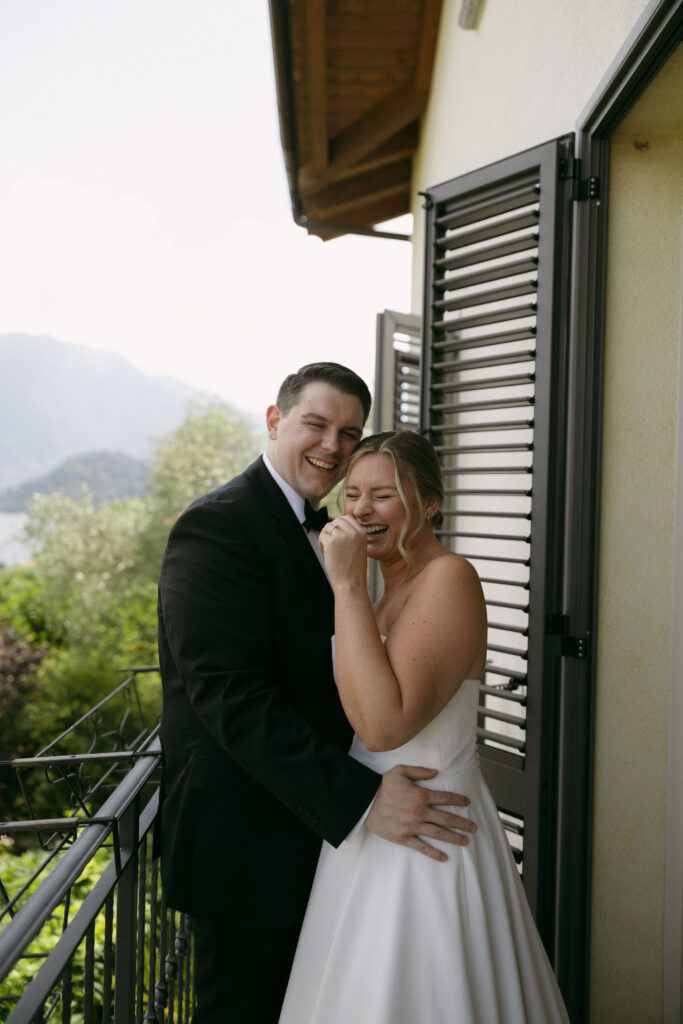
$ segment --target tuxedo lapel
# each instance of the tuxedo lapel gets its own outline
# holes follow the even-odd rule
[[[248,468],[245,474],[253,486],[259,501],[270,518],[274,528],[288,547],[295,552],[298,560],[306,571],[312,582],[328,602],[332,595],[328,579],[303,527],[298,521],[287,499],[267,469],[261,458]]]

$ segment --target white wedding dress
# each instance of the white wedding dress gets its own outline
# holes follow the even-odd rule
[[[337,850],[324,843],[280,1018],[280,1024],[552,1024],[569,1020],[526,900],[520,878],[494,803],[478,767],[475,746],[479,681],[467,679],[438,717],[408,743],[392,751],[372,753],[354,737],[350,755],[382,774],[398,763],[438,768],[439,775],[424,785],[470,796],[471,805],[457,812],[472,818],[479,828],[464,848],[427,839],[448,854],[448,862],[436,862],[408,848],[381,839],[362,825]]]

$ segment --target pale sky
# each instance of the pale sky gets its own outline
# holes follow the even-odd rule
[[[0,0],[0,333],[48,334],[62,341],[118,352],[146,373],[171,376],[217,394],[245,411],[260,412],[273,398],[283,376],[304,362],[328,358],[348,364],[373,384],[375,314],[386,308],[409,312],[411,246],[405,242],[347,236],[324,244],[293,224],[280,142],[267,0]],[[397,229],[410,232],[410,218],[402,218]]]

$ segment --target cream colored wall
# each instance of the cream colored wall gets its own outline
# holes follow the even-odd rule
[[[429,105],[421,127],[421,144],[413,166],[414,228],[412,310],[419,312],[421,303],[423,215],[418,191],[573,130],[578,117],[647,3],[643,0],[485,0],[478,30],[462,30],[457,23],[462,0],[444,0]]]
[[[591,969],[591,1024],[672,1024],[681,1019],[683,851],[683,781],[678,775],[683,762],[683,583],[674,578],[674,567],[683,574],[683,417],[677,417],[683,376],[680,366],[683,219],[683,72],[679,56],[657,78],[614,137],[610,186],[607,319],[597,685],[595,820]],[[445,0],[431,95],[414,166],[414,192],[571,131],[644,9],[647,0],[486,0],[478,31],[464,31],[456,25],[461,0]],[[412,310],[420,312],[423,264],[423,210],[415,198]]]
[[[674,504],[679,364],[683,190],[683,143],[680,136],[622,129],[612,138],[608,258],[598,635],[591,985],[591,1021],[642,1024],[660,1021],[663,982],[668,733],[671,683]]]

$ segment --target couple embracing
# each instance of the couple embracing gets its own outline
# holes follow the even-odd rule
[[[227,484],[197,501],[180,517],[170,534],[159,586],[159,650],[163,687],[162,870],[168,904],[193,916],[197,1024],[517,1024],[567,1021],[566,1011],[534,925],[494,803],[480,775],[475,755],[478,684],[486,658],[486,612],[479,579],[469,562],[443,548],[432,530],[440,522],[443,491],[436,452],[420,434],[399,430],[360,439],[370,406],[369,389],[355,373],[335,363],[314,363],[287,377],[267,415],[268,453]],[[330,523],[315,514],[320,502],[343,477],[344,514]],[[374,608],[366,587],[367,556],[377,559],[385,585]]]

